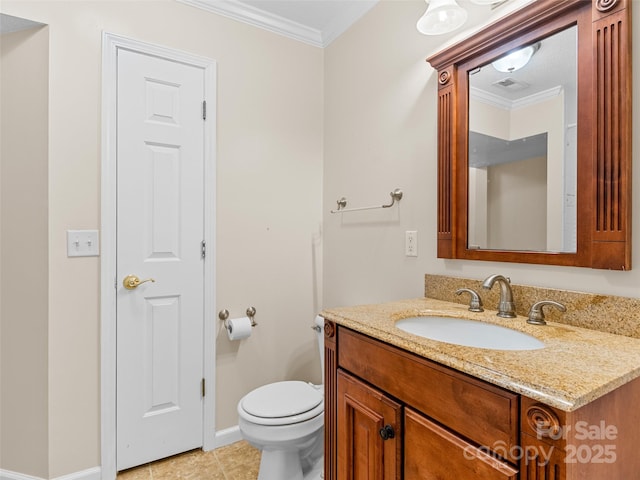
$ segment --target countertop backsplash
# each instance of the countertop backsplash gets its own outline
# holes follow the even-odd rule
[[[541,300],[553,300],[564,304],[568,310],[563,313],[552,307],[545,307],[544,311],[547,321],[556,322],[640,339],[640,299],[606,295],[511,284],[517,315],[527,316],[530,306]],[[496,310],[499,301],[500,289],[497,284],[490,290],[482,289],[482,280],[477,280],[446,276],[425,274],[425,297],[461,304],[469,304],[469,294],[456,295],[456,291],[461,288],[471,288],[478,292],[487,310]]]

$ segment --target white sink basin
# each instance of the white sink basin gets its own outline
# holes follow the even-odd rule
[[[423,337],[442,342],[464,346],[497,350],[532,350],[544,348],[544,343],[534,337],[522,332],[494,324],[460,318],[433,316],[419,316],[401,319],[394,326],[406,332]]]

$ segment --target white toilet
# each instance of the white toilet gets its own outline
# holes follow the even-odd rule
[[[241,399],[237,408],[239,416],[239,429],[244,439],[262,451],[258,480],[318,480],[323,478],[324,422],[324,385],[314,385],[300,381],[283,381],[265,385],[250,392]],[[324,319],[318,316],[315,320],[322,368],[322,377],[324,383],[324,352],[323,341]]]

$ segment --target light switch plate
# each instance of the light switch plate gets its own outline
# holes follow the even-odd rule
[[[67,230],[67,257],[93,256],[99,256],[99,237],[98,230]]]

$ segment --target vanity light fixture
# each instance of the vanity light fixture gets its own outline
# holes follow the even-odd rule
[[[457,0],[425,0],[428,5],[427,9],[423,16],[419,19],[416,26],[419,32],[426,35],[438,35],[451,32],[463,25],[467,19],[467,12],[455,2]]]
[[[532,57],[540,48],[540,42],[517,50],[493,62],[492,65],[496,70],[500,72],[511,73],[522,68],[528,64]]]

